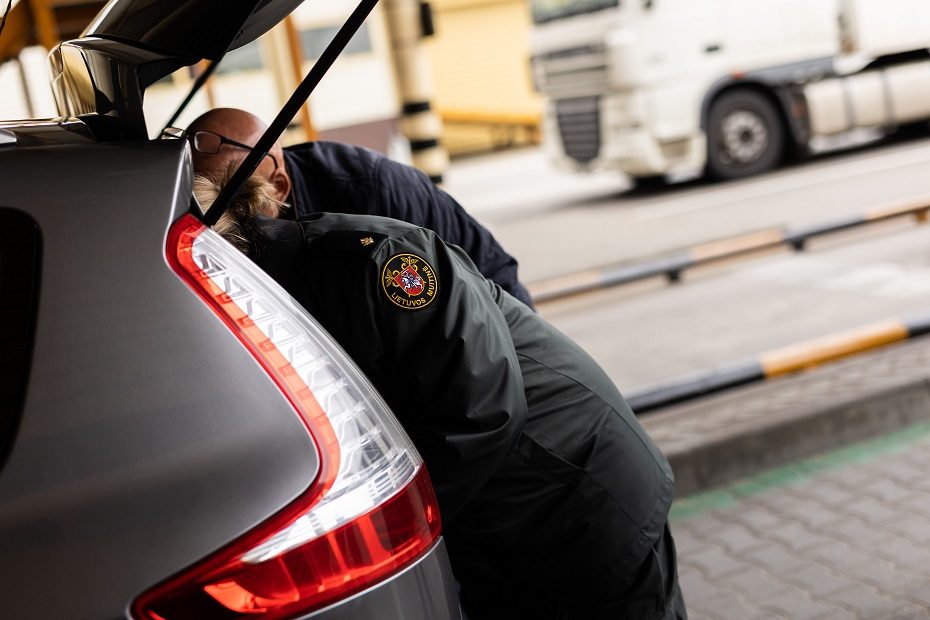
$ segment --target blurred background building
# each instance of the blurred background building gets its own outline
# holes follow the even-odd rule
[[[440,0],[432,6],[436,34],[422,41],[435,91],[433,105],[444,122],[442,141],[453,156],[537,141],[541,105],[531,86],[527,46],[530,24],[528,7],[523,0]],[[369,146],[403,160],[410,159],[399,131],[401,100],[384,6],[378,6],[310,99],[309,109],[295,121],[285,140],[293,143],[314,136]],[[355,3],[347,0],[331,0],[324,3],[305,3],[287,20],[264,37],[227,55],[205,88],[175,123],[182,127],[209,108],[227,106],[243,108],[270,122],[282,103],[329,42]],[[56,111],[49,91],[45,61],[47,49],[59,40],[76,37],[105,3],[74,0],[20,0],[14,3],[0,46],[0,118],[54,117]],[[197,72],[184,68],[146,91],[146,115],[153,135],[159,131],[193,83]]]
[[[531,24],[525,0],[437,0],[433,5],[437,26],[437,34],[426,43],[434,70],[436,89],[436,101],[445,125],[444,141],[451,153],[458,154],[536,142],[541,113],[541,100],[533,90],[530,75],[528,41]]]

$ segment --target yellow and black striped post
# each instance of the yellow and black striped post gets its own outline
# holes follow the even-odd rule
[[[413,165],[423,171],[436,183],[440,183],[448,165],[448,156],[441,144],[442,124],[431,103],[433,87],[427,58],[421,44],[425,28],[429,23],[428,5],[418,0],[383,0],[392,42],[393,57],[402,103],[401,131],[409,139]]]

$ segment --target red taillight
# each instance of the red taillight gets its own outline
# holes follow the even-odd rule
[[[294,502],[256,528],[213,555],[141,595],[132,606],[134,617],[155,620],[230,618],[290,618],[329,605],[398,572],[430,549],[441,532],[438,506],[422,461],[382,400],[311,317],[248,260],[191,216],[185,216],[170,229],[166,254],[172,267],[233,331],[283,391],[303,419],[320,453],[320,470],[313,484]]]

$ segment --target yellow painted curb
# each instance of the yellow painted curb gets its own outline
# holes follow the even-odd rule
[[[905,215],[912,214],[922,221],[921,215],[926,217],[927,211],[930,210],[930,196],[922,196],[917,199],[912,199],[895,202],[869,209],[865,212],[864,219],[869,221],[887,219]]]
[[[760,363],[767,378],[807,369],[837,359],[908,339],[908,328],[898,320],[887,320],[775,350],[760,356]]]
[[[768,248],[781,244],[784,240],[784,232],[780,229],[768,229],[749,234],[696,246],[689,250],[690,257],[695,261],[702,261],[731,256],[739,253]]]

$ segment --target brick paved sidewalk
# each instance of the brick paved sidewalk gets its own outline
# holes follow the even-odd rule
[[[924,337],[854,357],[807,372],[725,392],[643,416],[643,425],[669,459],[675,469],[678,495],[686,495],[773,467],[791,463],[853,442],[881,436],[912,424],[930,420],[930,337]]]
[[[680,578],[692,620],[817,619],[930,619],[930,423],[924,422],[875,440],[842,448],[826,455],[752,477],[725,488],[683,498],[673,508],[672,525],[678,546]]]

